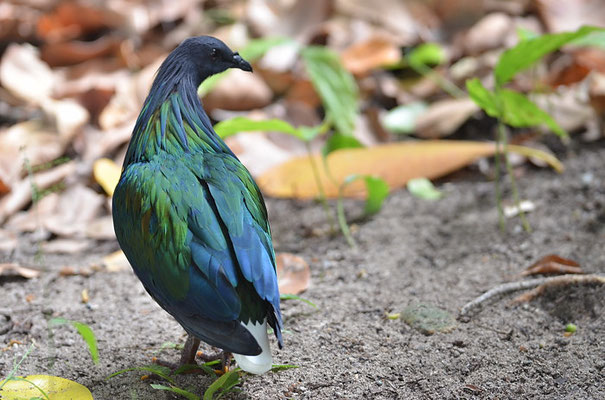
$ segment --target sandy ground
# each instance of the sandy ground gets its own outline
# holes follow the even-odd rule
[[[268,201],[277,251],[295,252],[309,261],[312,269],[312,285],[303,296],[317,304],[318,310],[298,301],[283,302],[286,349],[274,351],[275,363],[294,364],[301,368],[258,376],[245,376],[241,393],[230,398],[273,399],[444,399],[467,398],[506,399],[533,398],[556,399],[605,399],[605,287],[569,286],[551,291],[529,303],[512,305],[513,294],[490,303],[466,323],[458,322],[452,333],[422,334],[399,319],[387,319],[384,314],[401,312],[405,307],[419,303],[431,304],[456,316],[463,305],[498,284],[524,279],[518,273],[541,257],[552,252],[575,260],[589,273],[605,273],[605,145],[601,143],[570,151],[564,159],[567,169],[563,175],[529,167],[519,181],[523,197],[535,203],[537,209],[528,215],[534,233],[524,233],[517,220],[509,221],[506,234],[498,230],[493,184],[480,177],[457,179],[439,186],[446,196],[436,203],[420,200],[401,190],[392,195],[379,215],[356,224],[357,249],[351,250],[341,237],[330,238],[312,234],[325,228],[326,222],[320,207],[312,203],[277,200]],[[148,364],[164,342],[184,342],[183,330],[149,298],[131,271],[97,272],[90,276],[60,276],[57,271],[65,265],[86,266],[118,247],[115,243],[103,243],[94,254],[75,256],[45,255],[39,265],[45,270],[39,278],[29,280],[0,278],[0,347],[6,347],[12,338],[26,343],[0,351],[0,376],[4,376],[33,339],[38,344],[19,370],[21,374],[52,374],[76,380],[91,389],[95,399],[165,399],[177,397],[154,389],[134,371],[106,381],[109,374],[123,368]],[[80,337],[69,327],[55,328],[51,337],[47,322],[50,315],[89,323],[98,337],[101,364],[94,366]],[[200,394],[212,382],[209,376],[178,377],[178,384]],[[34,248],[24,239],[18,253],[0,259],[32,264]],[[577,325],[577,333],[565,338],[564,326],[571,321]],[[160,357],[177,361],[178,350],[164,350]],[[360,213],[362,206],[353,202],[346,207],[352,216]],[[91,302],[83,304],[80,298],[82,289],[88,289]]]

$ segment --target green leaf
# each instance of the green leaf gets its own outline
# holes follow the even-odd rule
[[[344,135],[352,135],[358,112],[358,89],[354,78],[342,65],[337,54],[323,46],[311,46],[306,48],[301,52],[308,74],[315,89],[321,98],[329,120],[333,123],[337,131]]]
[[[569,42],[576,40],[596,31],[603,31],[603,28],[584,26],[574,32],[568,32],[553,34],[548,34],[532,39],[525,40],[520,42],[514,47],[504,52],[501,56],[494,70],[494,74],[497,86],[501,86],[509,81],[519,72],[531,66],[545,55],[558,49]]]
[[[86,324],[80,322],[67,320],[67,319],[59,317],[49,319],[48,323],[51,328],[59,325],[68,324],[73,326],[84,340],[88,347],[93,363],[98,364],[99,362],[99,357],[96,337],[92,329]]]
[[[520,41],[523,41],[538,38],[540,35],[537,33],[523,27],[517,27],[516,30],[517,35]]]
[[[361,148],[365,146],[360,142],[353,136],[348,136],[337,133],[335,133],[326,141],[322,149],[322,155],[326,156],[332,152],[340,149],[353,148]]]
[[[368,215],[372,215],[380,211],[382,204],[389,193],[389,186],[382,178],[369,175],[362,175],[354,174],[347,177],[343,183],[344,187],[349,184],[358,179],[363,179],[365,183],[367,194],[365,208],[364,212]]]
[[[294,128],[291,124],[279,119],[259,120],[254,120],[244,117],[236,117],[217,123],[214,127],[216,133],[223,139],[236,133],[250,131],[275,131],[291,135],[303,140],[304,140],[298,129]]]
[[[246,60],[251,63],[256,61],[260,58],[269,50],[274,47],[291,41],[292,40],[284,37],[269,37],[256,39],[251,40],[245,47],[239,50],[239,54]]]
[[[217,395],[216,400],[229,391],[236,385],[240,382],[239,375],[240,368],[236,368],[228,372],[223,375],[211,384],[205,392],[202,400],[213,400],[216,393]]]
[[[155,389],[169,391],[182,396],[189,400],[200,400],[200,397],[186,390],[180,388],[176,386],[167,386],[160,384],[151,384],[150,386]]]
[[[411,66],[413,67],[425,65],[438,65],[442,63],[446,60],[446,55],[445,51],[443,47],[436,43],[424,43],[417,47],[408,55],[407,59]]]
[[[435,188],[431,181],[425,178],[417,178],[409,180],[407,184],[407,188],[413,196],[423,199],[430,200],[436,200],[442,197],[442,193]]]
[[[466,81],[466,85],[469,95],[474,102],[478,105],[490,116],[495,118],[499,118],[500,114],[498,105],[498,101],[496,97],[495,93],[487,89],[482,85],[481,81],[477,78],[473,78]]]
[[[296,368],[299,368],[299,366],[293,365],[289,365],[273,364],[271,370],[273,372],[278,372],[284,370]]]
[[[567,137],[568,135],[548,113],[540,108],[533,102],[524,95],[515,91],[507,89],[501,89],[498,94],[502,102],[503,112],[502,118],[505,123],[515,127],[525,127],[536,126],[544,124],[560,137]]]
[[[175,383],[174,379],[170,376],[171,372],[170,368],[158,365],[151,364],[147,366],[126,368],[113,373],[106,378],[108,380],[123,373],[133,371],[139,371],[148,372],[156,375],[173,384]]]
[[[298,300],[306,303],[311,306],[315,308],[318,308],[318,306],[309,300],[302,298],[296,295],[290,294],[280,294],[280,300]]]
[[[413,102],[408,104],[396,107],[390,110],[382,119],[383,125],[390,131],[399,134],[409,134],[415,131],[417,118],[429,107],[425,102]]]
[[[605,49],[605,31],[597,31],[589,34],[585,36],[575,40],[570,43],[576,46],[585,46],[596,47],[601,49]]]
[[[98,364],[99,362],[99,357],[96,337],[94,333],[90,327],[86,324],[75,321],[70,322],[76,329],[82,338],[83,338],[87,345],[93,361],[93,363]]]

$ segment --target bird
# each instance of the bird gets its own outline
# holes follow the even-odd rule
[[[251,65],[219,39],[208,36],[187,38],[169,54],[158,70],[134,128],[125,156],[120,178],[113,195],[112,212],[115,233],[119,244],[137,276],[150,296],[184,328],[188,335],[179,365],[194,363],[200,340],[232,354],[241,369],[254,374],[266,373],[272,366],[272,358],[267,327],[273,328],[280,350],[283,346],[282,332],[283,326],[276,272],[276,262],[265,202],[259,188],[249,172],[225,143],[216,133],[197,93],[198,86],[207,78],[231,68],[252,72]]]

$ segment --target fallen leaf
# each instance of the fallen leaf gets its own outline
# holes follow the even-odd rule
[[[414,132],[417,127],[417,121],[420,115],[422,115],[428,108],[427,104],[423,102],[412,102],[412,103],[396,107],[388,111],[382,119],[382,123],[389,131],[400,134],[409,134]]]
[[[240,70],[231,70],[228,76],[218,82],[211,92],[204,96],[203,101],[205,110],[209,112],[217,108],[229,110],[247,110],[264,107],[271,102],[273,95],[272,91],[259,75]]]
[[[91,242],[87,240],[77,239],[67,239],[57,238],[42,244],[42,249],[44,253],[54,253],[71,254],[80,253],[86,250],[91,246]]]
[[[39,398],[46,398],[42,394],[41,390],[45,393],[49,400],[67,400],[71,399],[86,400],[93,400],[92,394],[85,386],[70,380],[60,377],[44,375],[32,375],[24,377],[16,377],[5,382],[0,380],[0,397],[5,400],[17,400]]]
[[[40,16],[37,23],[37,33],[40,38],[48,42],[53,42],[64,41],[80,37],[86,34],[94,33],[107,27],[116,25],[116,19],[117,15],[109,15],[106,9],[94,8],[85,3],[71,2],[61,2],[53,9]]]
[[[580,274],[584,273],[578,263],[572,260],[564,258],[554,254],[550,254],[542,258],[523,271],[521,275],[524,276],[536,275],[540,274],[547,275]]]
[[[18,242],[18,238],[17,234],[13,232],[8,230],[0,229],[0,252],[5,252],[5,254],[10,254],[17,248]]]
[[[32,182],[36,184],[38,191],[42,191],[60,182],[66,177],[74,174],[76,170],[76,164],[72,161],[42,172],[34,173],[32,180],[28,176],[13,186],[12,191],[0,200],[0,223],[9,216],[20,210],[32,200]]]
[[[105,202],[104,196],[97,193],[93,190],[83,185],[79,184],[69,188],[60,194],[60,197],[55,212],[40,219],[44,227],[51,232],[59,236],[69,237],[72,236],[81,236],[85,234],[88,225],[100,214]]]
[[[289,253],[278,253],[276,257],[276,268],[278,279],[278,284],[280,293],[285,294],[291,294],[296,295],[306,290],[309,286],[311,275],[309,266],[303,258]]]
[[[418,142],[391,143],[358,149],[344,149],[331,153],[327,158],[327,163],[332,179],[327,176],[324,168],[318,167],[318,174],[327,198],[337,198],[339,194],[339,185],[353,174],[377,176],[385,180],[391,189],[401,188],[412,178],[424,177],[428,179],[435,179],[462,168],[479,158],[493,155],[496,149],[495,144],[487,142],[455,141],[422,141]],[[295,158],[267,171],[255,180],[266,195],[277,197],[314,198],[319,195],[315,176],[307,155]],[[558,171],[562,171],[562,165],[553,156],[533,149],[510,145],[509,151],[526,155],[540,156]],[[364,198],[367,193],[363,181],[356,181],[346,187],[343,194],[348,197]],[[311,158],[317,166],[321,166],[323,162],[320,155],[316,155]]]
[[[474,101],[469,98],[463,98],[461,99],[447,99],[434,102],[421,114],[416,119],[416,136],[427,139],[433,139],[445,137],[453,133],[471,116],[480,109]]]
[[[601,0],[581,0],[572,2],[565,0],[540,0],[535,2],[536,10],[540,18],[547,27],[549,32],[554,33],[566,31],[573,31],[584,25],[603,26],[603,21],[605,21],[605,9]]]
[[[48,65],[41,60],[36,48],[28,44],[19,45],[13,43],[8,46],[3,55],[0,65],[0,84],[16,96],[33,104],[39,104],[44,100],[50,98],[53,89],[58,79]]]
[[[373,69],[396,63],[401,59],[401,52],[398,46],[390,40],[382,36],[375,36],[363,42],[354,44],[345,50],[341,55],[341,60],[345,68],[355,75],[366,75]]]
[[[113,195],[114,190],[118,183],[120,176],[121,172],[121,168],[112,160],[107,158],[102,158],[95,161],[93,167],[93,172],[95,180],[96,180],[110,197]]]
[[[53,67],[73,65],[89,60],[96,59],[118,53],[122,41],[120,38],[111,36],[102,36],[93,41],[71,41],[42,44],[40,58]]]
[[[116,239],[114,230],[113,225],[113,221],[111,215],[105,215],[94,219],[88,223],[85,232],[86,236],[91,239],[102,240],[114,240]]]
[[[27,279],[35,278],[40,275],[41,271],[21,266],[15,263],[0,263],[0,276],[20,276]]]
[[[513,20],[509,15],[499,12],[488,14],[475,24],[468,32],[464,40],[464,46],[467,54],[472,55],[477,55],[489,50],[502,47],[508,35],[513,30]]]
[[[407,188],[410,193],[416,197],[427,200],[436,200],[442,197],[443,195],[440,191],[435,188],[431,181],[425,178],[416,178],[408,181],[407,184]]]
[[[120,250],[115,252],[108,255],[103,258],[103,264],[108,272],[116,272],[124,270],[130,269],[130,265],[124,253]]]
[[[83,289],[81,292],[81,300],[84,304],[88,303],[90,299],[89,294],[87,289]]]

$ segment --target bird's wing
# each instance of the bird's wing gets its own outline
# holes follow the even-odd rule
[[[226,154],[213,154],[206,158],[206,164],[212,165],[205,169],[203,178],[208,188],[220,219],[224,225],[238,265],[244,279],[252,284],[252,288],[260,298],[270,303],[273,309],[268,319],[270,323],[274,328],[280,342],[281,317],[279,303],[279,293],[276,276],[275,259],[265,205],[260,191],[247,170],[234,156]],[[248,311],[253,314],[246,316],[254,321],[263,319],[265,313],[259,318],[254,315],[253,310],[245,310],[247,304],[243,304],[244,312]]]
[[[114,217],[117,236],[126,255],[148,292],[191,333],[211,344],[231,351],[246,354],[259,354],[260,348],[252,336],[238,320],[242,303],[236,288],[238,281],[234,259],[228,245],[228,240],[217,214],[208,200],[209,192],[200,182],[197,176],[179,160],[167,157],[144,163],[132,164],[125,169],[114,195]]]
[[[273,310],[268,319],[274,327],[280,341],[281,316],[279,310],[279,297],[275,272],[275,261],[264,204],[256,186],[243,166],[230,154],[190,155],[176,159],[168,156],[145,163],[133,164],[126,168],[114,196],[114,201],[122,205],[114,208],[114,218],[120,222],[116,231],[125,252],[142,282],[153,297],[191,332],[210,343],[243,354],[254,352],[225,342],[237,339],[237,335],[231,333],[232,338],[216,338],[217,334],[226,328],[223,324],[238,320],[245,322],[262,320],[268,312],[265,301],[271,304]],[[223,323],[220,327],[207,326],[209,320]],[[241,333],[241,341],[249,341],[247,334]]]

